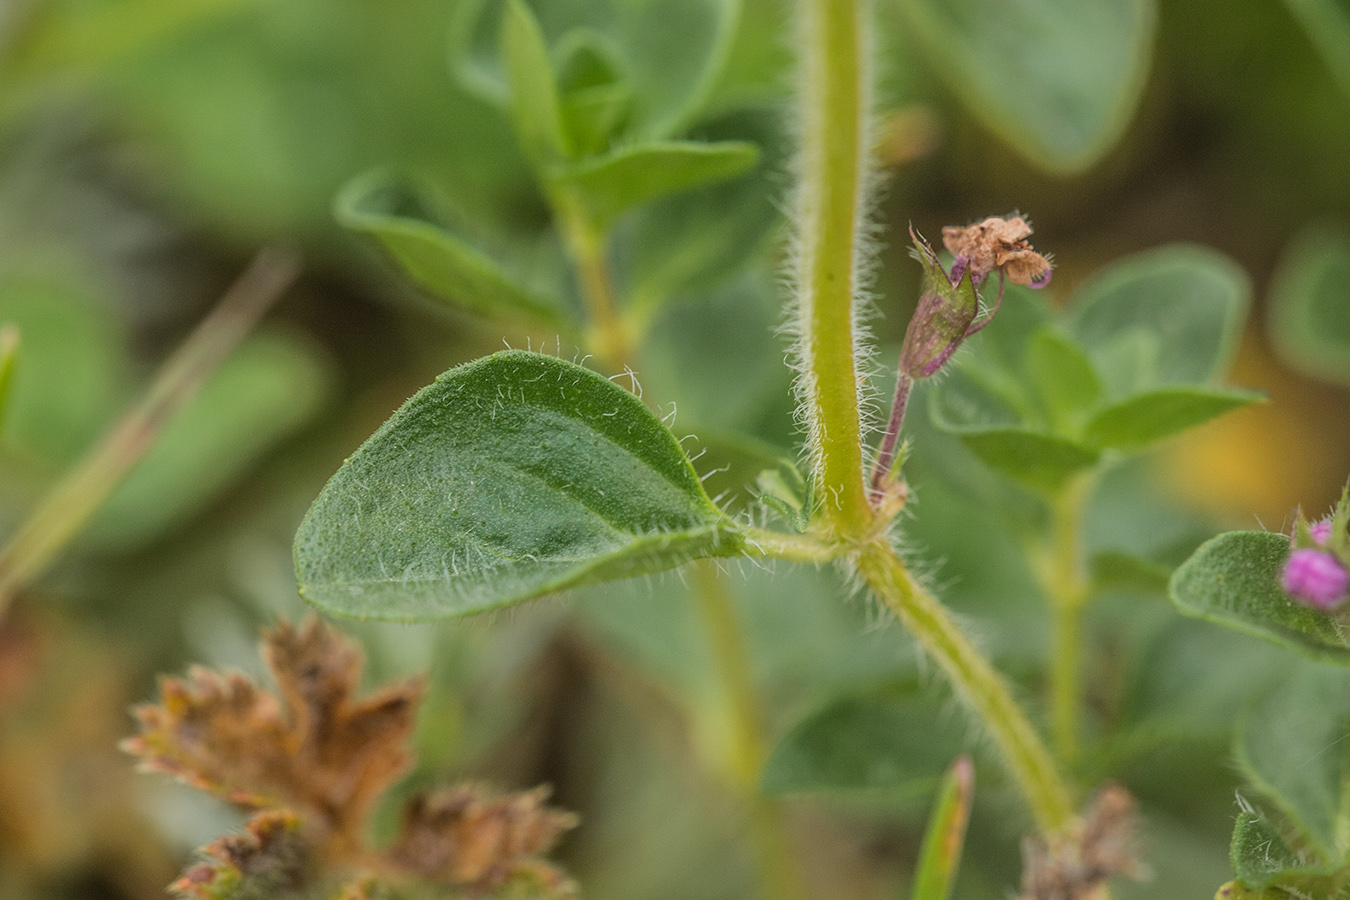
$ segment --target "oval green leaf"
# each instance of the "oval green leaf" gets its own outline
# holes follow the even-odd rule
[[[739,530],[709,500],[685,453],[670,432],[635,396],[585,368],[544,355],[510,350],[448,371],[405,403],[333,476],[311,508],[296,536],[295,561],[301,594],[312,603],[335,614],[401,620],[430,619],[479,612],[589,583],[661,571],[698,557],[740,555],[745,544]]]
[[[333,209],[340,224],[374,238],[418,285],[433,297],[490,316],[529,320],[571,334],[576,328],[558,306],[521,284],[485,251],[436,223],[418,196],[385,171],[374,171],[357,178],[340,191]]]
[[[1173,575],[1168,589],[1171,600],[1182,613],[1231,627],[1328,663],[1350,667],[1350,651],[1333,618],[1291,601],[1279,586],[1279,575],[1291,549],[1287,535],[1258,531],[1238,531],[1220,535],[1203,544]]]
[[[1071,331],[1093,356],[1112,393],[1122,396],[1137,388],[1181,384],[1205,384],[1217,381],[1228,369],[1242,329],[1250,297],[1250,279],[1229,257],[1199,246],[1173,245],[1133,255],[1104,269],[1075,294],[1070,321]],[[1151,370],[1144,379],[1133,375],[1126,384],[1112,377],[1121,367],[1120,356],[1135,359],[1142,355],[1136,351],[1122,353],[1121,346],[1140,345],[1142,334],[1149,337],[1143,343],[1157,342],[1146,354]]]
[[[1335,879],[1341,867],[1310,864],[1291,850],[1278,830],[1267,820],[1256,812],[1241,812],[1237,818],[1230,847],[1230,858],[1234,873],[1244,886],[1258,891],[1273,887],[1302,891],[1312,896],[1335,896],[1339,887]]]
[[[1084,436],[1086,441],[1096,447],[1128,451],[1140,450],[1151,444],[1208,421],[1230,411],[1265,400],[1263,395],[1249,391],[1179,387],[1149,391],[1111,405],[1097,413],[1088,424]]]
[[[1293,239],[1282,258],[1272,284],[1269,322],[1274,345],[1282,360],[1312,377],[1350,384],[1350,232],[1338,226],[1322,225],[1309,227]]]
[[[579,192],[594,224],[601,229],[606,228],[622,213],[651,200],[711,183],[729,179],[749,171],[759,160],[759,148],[747,142],[728,141],[711,144],[689,141],[661,141],[627,146],[604,156],[566,169],[558,177],[559,183],[572,187]]]
[[[1121,136],[1138,102],[1148,68],[1156,13],[1154,0],[1100,0],[1088,4],[1070,0],[1032,0],[1013,4],[997,0],[900,0],[898,5],[913,33],[919,37],[933,65],[974,113],[1033,163],[1055,172],[1077,172],[1095,163]]]
[[[1308,861],[1314,864],[1343,863],[1345,856],[1345,835],[1350,823],[1346,792],[1350,785],[1345,775],[1350,769],[1350,676],[1343,670],[1305,664],[1294,667],[1282,684],[1266,695],[1241,720],[1234,744],[1234,757],[1242,774],[1282,812],[1301,837],[1299,842],[1315,850],[1318,859]]]

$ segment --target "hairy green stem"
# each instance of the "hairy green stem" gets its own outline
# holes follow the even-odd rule
[[[1049,837],[1061,833],[1074,816],[1071,795],[1051,755],[1002,678],[955,623],[946,609],[922,586],[887,543],[876,540],[861,547],[856,562],[863,579],[916,639],[952,683],[958,696],[968,705],[989,733],[1007,769],[1025,797],[1040,830]]]
[[[1050,603],[1053,618],[1051,680],[1051,711],[1052,733],[1057,754],[1065,764],[1074,764],[1080,755],[1080,714],[1082,703],[1081,667],[1082,620],[1089,593],[1081,543],[1085,503],[1093,483],[1091,475],[1083,475],[1070,482],[1052,501],[1050,532],[1041,553],[1037,576]]]
[[[859,539],[870,531],[873,518],[864,485],[855,342],[855,303],[864,252],[868,153],[869,40],[870,4],[865,0],[802,0],[800,13],[803,56],[800,80],[800,180],[796,211],[799,239],[796,281],[805,399],[821,515],[832,532],[846,539]]]
[[[805,900],[806,895],[785,828],[780,805],[764,795],[759,786],[767,752],[761,716],[761,707],[747,653],[745,636],[723,577],[712,562],[704,560],[695,564],[695,590],[717,677],[725,698],[730,716],[729,774],[745,803],[756,848],[763,895],[770,900]]]
[[[78,533],[127,474],[153,446],[163,428],[187,402],[297,277],[301,262],[291,251],[274,248],[262,251],[186,341],[165,362],[139,404],[122,417],[82,461],[65,476],[47,494],[0,553],[0,621],[16,593],[39,576]]]

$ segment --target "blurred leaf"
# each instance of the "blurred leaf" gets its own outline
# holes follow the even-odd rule
[[[1292,851],[1277,830],[1262,816],[1253,812],[1241,812],[1235,823],[1230,851],[1230,857],[1234,873],[1245,887],[1260,891],[1270,887],[1300,891],[1316,897],[1335,897],[1338,892],[1340,879],[1335,878],[1341,867],[1310,864]]]
[[[731,180],[658,200],[629,218],[618,234],[626,259],[630,260],[628,277],[635,310],[641,308],[648,316],[678,292],[707,288],[756,260],[782,216],[777,201],[779,189],[773,176],[786,166],[789,149],[779,111],[767,105],[734,109],[713,120],[701,122],[696,130],[700,139],[719,142],[748,141],[761,148],[759,162],[751,171]]]
[[[632,111],[623,132],[632,140],[664,140],[683,133],[709,105],[740,33],[741,0],[655,0],[633,4],[618,0],[555,0],[534,6],[543,45],[566,43],[570,34],[584,28],[603,38],[632,88]],[[503,104],[510,93],[490,39],[501,4],[467,0],[457,8],[451,42],[452,66],[464,85],[486,101]],[[763,34],[754,34],[752,44],[761,43]]]
[[[1234,745],[1236,761],[1242,774],[1278,807],[1323,862],[1342,862],[1346,856],[1345,836],[1350,825],[1346,778],[1350,767],[1350,676],[1342,669],[1308,665],[1294,665],[1285,681],[1256,704],[1240,723]],[[1275,866],[1282,867],[1285,863],[1277,859]]]
[[[1064,173],[1080,171],[1095,163],[1121,136],[1135,108],[1145,82],[1152,46],[1156,12],[1153,0],[1103,0],[1090,4],[1069,0],[1040,0],[1011,4],[995,0],[961,0],[955,3],[932,0],[898,0],[898,7],[938,71],[979,118],[1033,162],[1047,170]]]
[[[578,28],[565,34],[559,49],[562,60],[558,68],[559,87],[564,124],[579,155],[585,157],[603,153],[620,133],[631,111],[634,99],[632,86],[604,36],[589,28]]]
[[[1080,425],[1085,412],[1095,405],[1101,394],[1102,386],[1091,361],[1075,342],[1053,327],[1045,326],[1033,333],[1026,351],[1026,361],[1031,381],[1040,396],[1052,430],[1058,433],[1072,433]]]
[[[268,810],[255,815],[242,833],[224,836],[197,851],[203,861],[190,867],[167,890],[178,900],[300,900],[311,895],[306,886],[313,863],[314,849],[304,835],[300,818],[288,810]]]
[[[839,696],[797,724],[773,750],[764,768],[763,789],[773,794],[816,792],[848,793],[879,792],[888,795],[930,791],[937,784],[950,759],[959,754],[968,736],[963,722],[938,712],[935,704],[912,686],[889,685]]]
[[[962,854],[974,791],[974,769],[969,757],[962,756],[955,761],[944,777],[938,793],[938,799],[926,831],[920,850],[918,867],[910,900],[949,900]]]
[[[14,371],[16,367],[21,345],[21,333],[17,326],[10,324],[0,325],[0,432],[4,429],[5,417],[9,407]]]
[[[1154,443],[1231,411],[1265,399],[1264,395],[1248,391],[1179,387],[1161,389],[1139,394],[1111,405],[1097,413],[1087,425],[1084,440],[1098,447],[1129,451],[1142,449]]]
[[[1272,283],[1269,310],[1269,324],[1274,345],[1282,360],[1292,367],[1312,377],[1350,384],[1350,232],[1339,226],[1323,224],[1306,228],[1292,240],[1282,257]]]
[[[987,465],[1030,487],[1055,491],[1077,472],[1095,465],[1099,459],[1098,451],[1071,441],[1025,429],[964,430],[957,432],[966,446]]]
[[[1127,554],[1116,552],[1100,552],[1092,556],[1089,566],[1091,575],[1092,594],[1110,590],[1139,590],[1150,593],[1162,594],[1166,592],[1172,571],[1168,566]]]
[[[1228,257],[1198,246],[1172,245],[1130,256],[1111,265],[1091,279],[1075,295],[1069,322],[1072,333],[1092,353],[1112,397],[1128,396],[1144,387],[1214,383],[1227,371],[1239,340],[1249,301],[1250,280]],[[1121,377],[1120,357],[1139,360],[1141,342],[1150,348],[1142,354],[1147,366],[1143,379]]]
[[[594,223],[598,228],[605,229],[623,212],[661,196],[732,178],[752,168],[759,159],[759,150],[752,144],[741,142],[724,142],[713,144],[684,141],[665,141],[626,146],[604,157],[587,161],[562,171],[557,181],[579,191]]]
[[[1309,658],[1350,667],[1350,651],[1334,618],[1291,601],[1280,587],[1280,573],[1290,551],[1289,536],[1269,532],[1243,531],[1221,534],[1201,546],[1172,576],[1168,594],[1181,613],[1221,624],[1295,650]]]
[[[556,304],[542,297],[515,279],[503,266],[478,247],[437,225],[419,197],[402,186],[388,174],[375,170],[349,183],[335,200],[335,215],[343,225],[373,237],[422,288],[438,299],[458,304],[483,314],[509,318],[523,318],[571,333],[575,328]]]
[[[752,436],[701,429],[697,431],[697,445],[700,449],[692,461],[701,478],[704,488],[718,506],[729,512],[743,511],[751,507],[757,495],[756,486],[762,472],[790,463],[791,453]]]
[[[246,340],[203,386],[200,393],[168,424],[144,459],[112,494],[90,523],[87,540],[98,547],[123,549],[145,543],[197,513],[264,453],[308,423],[322,406],[328,392],[330,374],[326,362],[310,345],[279,333],[260,333]]]
[[[517,135],[527,154],[538,167],[572,155],[573,149],[563,122],[558,86],[549,56],[549,51],[537,19],[523,0],[507,0],[501,35],[502,56],[505,62],[508,77],[511,112]]]
[[[1333,0],[1285,0],[1286,6],[1303,27],[1309,39],[1320,54],[1340,88],[1346,95],[1350,97],[1350,13],[1344,5]]]
[[[301,593],[309,601],[335,614],[393,619],[425,619],[479,612],[584,584],[665,570],[697,557],[739,555],[743,545],[739,532],[709,501],[686,455],[669,431],[636,397],[589,370],[544,355],[510,350],[448,371],[405,403],[333,476],[308,513],[296,537],[295,558]]]
[[[0,322],[17,326],[23,336],[23,365],[14,371],[10,397],[7,403],[4,443],[43,464],[58,470],[87,449],[123,400],[130,383],[125,335],[108,310],[99,305],[89,288],[68,277],[13,272],[0,275]]]

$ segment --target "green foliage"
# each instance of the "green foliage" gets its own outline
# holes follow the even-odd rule
[[[974,793],[974,771],[969,757],[960,757],[952,766],[944,777],[937,794],[937,802],[929,822],[920,851],[919,863],[909,900],[947,900],[951,895],[960,861]]]
[[[854,690],[835,698],[797,724],[776,747],[765,766],[763,780],[766,791],[778,794],[822,792],[900,797],[927,794],[938,784],[951,758],[965,743],[966,731],[962,724],[949,716],[942,716],[922,691],[909,683],[883,685],[862,691]]]
[[[1285,250],[1271,288],[1269,323],[1273,342],[1282,359],[1291,366],[1311,376],[1343,383],[1350,383],[1350,273],[1350,232],[1330,224],[1310,227],[1299,233]]]
[[[1335,897],[1345,876],[1337,871],[1342,867],[1311,864],[1291,850],[1277,829],[1265,818],[1254,812],[1240,812],[1235,824],[1230,852],[1231,862],[1235,876],[1248,888],[1258,891],[1273,888],[1319,897]]]
[[[1248,280],[1229,260],[1199,248],[1178,246],[1138,255],[1115,264],[1085,285],[1071,300],[1069,313],[1060,320],[1028,292],[1009,289],[997,325],[977,335],[955,374],[930,395],[930,410],[937,426],[958,436],[985,463],[1029,487],[1051,492],[1060,489],[1072,476],[1118,454],[1140,452],[1177,433],[1262,399],[1260,394],[1215,386],[1231,359],[1247,307]]]
[[[1156,13],[1154,0],[1117,0],[1086,4],[1065,0],[1041,0],[1013,5],[991,0],[963,0],[954,4],[928,0],[894,0],[907,25],[915,31],[934,66],[977,116],[1031,161],[1053,172],[1075,172],[1092,166],[1120,136],[1137,105],[1149,67]]]
[[[1294,650],[1317,660],[1350,667],[1350,650],[1333,618],[1290,600],[1280,585],[1280,573],[1291,549],[1288,536],[1275,533],[1248,531],[1223,534],[1205,543],[1173,574],[1168,591],[1174,603],[1182,613],[1231,627]]]
[[[502,54],[508,77],[510,110],[517,135],[526,154],[538,168],[542,168],[574,154],[571,138],[565,129],[558,87],[540,25],[523,0],[508,0],[502,26]]]
[[[280,332],[262,332],[245,341],[203,386],[199,394],[169,422],[154,446],[127,479],[114,491],[89,525],[88,541],[103,550],[126,550],[151,542],[200,511],[269,450],[310,423],[329,397],[332,364],[307,343]]]
[[[375,618],[422,619],[482,611],[587,583],[663,570],[700,556],[736,556],[744,549],[739,530],[712,505],[678,442],[635,396],[585,368],[537,354],[511,350],[449,371],[409,400],[334,475],[309,512],[296,537],[295,558],[301,593],[308,601],[337,614]]]
[[[463,306],[486,315],[572,331],[575,327],[559,302],[542,295],[509,271],[509,265],[494,258],[468,237],[458,236],[437,222],[429,203],[385,172],[373,171],[349,183],[335,201],[335,212],[341,224],[373,237],[420,287],[437,299]]]
[[[588,211],[591,222],[597,229],[605,230],[625,211],[662,196],[734,177],[752,168],[759,159],[759,150],[752,144],[741,142],[725,142],[711,144],[683,141],[666,141],[628,145],[605,156],[565,169],[558,178],[558,182],[579,192]]]
[[[1343,6],[1332,0],[1285,0],[1285,5],[1303,27],[1309,40],[1321,55],[1331,75],[1345,95],[1350,96],[1350,15]]]
[[[1235,758],[1244,776],[1280,809],[1321,863],[1345,864],[1347,856],[1347,792],[1350,788],[1346,776],[1350,753],[1345,737],[1350,730],[1350,707],[1346,700],[1350,677],[1341,669],[1307,665],[1292,666],[1286,679],[1256,703],[1241,722],[1235,740]]]

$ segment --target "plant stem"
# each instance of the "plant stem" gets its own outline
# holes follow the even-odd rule
[[[626,323],[619,313],[612,276],[606,257],[606,237],[590,223],[578,199],[559,190],[550,199],[570,256],[577,271],[589,325],[587,343],[587,350],[594,354],[602,365],[616,372],[632,371],[632,343]]]
[[[695,565],[696,593],[717,676],[726,700],[731,724],[729,774],[745,802],[756,847],[763,894],[766,900],[805,900],[806,896],[785,829],[780,806],[761,792],[759,784],[767,754],[759,702],[747,653],[745,637],[724,580],[713,563],[705,560]]]
[[[800,82],[801,178],[796,209],[799,240],[796,280],[803,371],[802,378],[821,514],[832,531],[843,538],[860,538],[871,530],[872,516],[863,481],[857,369],[854,357],[857,284],[862,267],[869,144],[867,129],[870,76],[868,31],[871,7],[867,0],[802,0],[800,40],[804,53]]]
[[[796,562],[821,564],[834,561],[839,556],[839,548],[821,540],[818,534],[793,534],[746,526],[742,531],[747,540],[746,555],[753,558],[769,558],[784,559]]]
[[[1054,743],[1059,758],[1066,764],[1074,764],[1080,755],[1081,664],[1082,618],[1089,591],[1082,555],[1081,538],[1085,503],[1093,484],[1092,475],[1086,474],[1073,480],[1052,500],[1050,532],[1041,556],[1038,577],[1050,603],[1053,619],[1051,685],[1051,714]]]
[[[0,621],[16,593],[43,573],[70,540],[74,538],[121,481],[154,445],[162,429],[187,402],[297,277],[301,263],[295,253],[274,247],[261,251],[206,318],[163,365],[138,405],[125,414],[87,455],[51,489],[0,553]]]
[[[878,539],[861,547],[856,561],[860,572],[868,584],[944,672],[959,695],[988,730],[1003,759],[1004,764],[1025,797],[1041,832],[1050,837],[1061,832],[1074,816],[1071,795],[1050,754],[1001,677],[955,623],[947,611],[916,579],[888,544]]]
[[[899,437],[913,385],[913,379],[903,371],[900,371],[885,433],[875,461],[870,486],[873,503],[883,495],[885,485],[890,477],[895,458]]]

